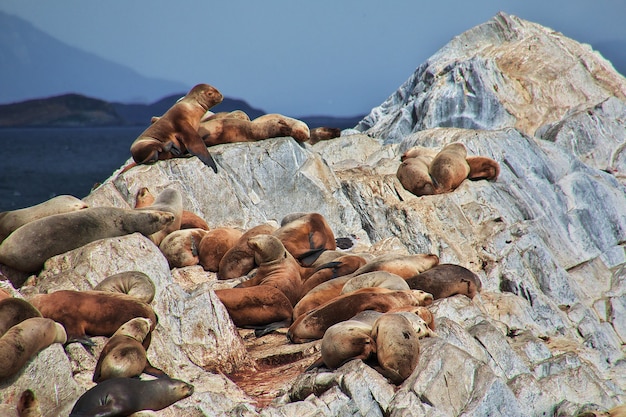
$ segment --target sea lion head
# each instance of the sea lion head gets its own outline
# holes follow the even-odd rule
[[[210,85],[206,84],[199,84],[195,85],[183,99],[192,99],[198,102],[201,106],[207,110],[223,101],[223,95],[214,87]]]
[[[273,235],[261,234],[252,237],[248,239],[248,245],[255,253],[255,262],[260,265],[277,260],[283,259],[287,257],[287,252],[281,241]]]

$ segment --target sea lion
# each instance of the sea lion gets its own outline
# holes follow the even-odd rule
[[[139,271],[124,271],[107,277],[95,286],[94,290],[99,291],[119,293],[130,295],[143,302],[149,304],[153,301],[156,291],[155,285],[148,275]]]
[[[178,379],[162,378],[151,380],[142,380],[135,378],[112,378],[97,384],[79,397],[70,413],[70,417],[93,416],[127,416],[143,410],[151,410],[156,411],[161,410],[184,398],[191,396],[194,390],[194,386]]]
[[[42,414],[39,402],[34,393],[31,389],[25,389],[22,393],[18,402],[17,407],[17,412],[19,417],[42,417]]]
[[[397,307],[427,305],[433,300],[424,300],[422,295],[410,290],[391,290],[383,288],[372,287],[370,288],[363,288],[350,293],[341,295],[298,317],[291,325],[287,333],[288,339],[294,343],[302,343],[322,338],[327,328],[336,323],[347,320],[364,310],[370,310],[385,312]]]
[[[127,294],[99,291],[84,291],[61,290],[47,294],[36,294],[28,300],[41,312],[43,317],[50,318],[64,326],[67,334],[67,343],[78,342],[91,347],[93,343],[87,336],[104,336],[111,337],[119,328],[123,324],[135,317],[145,317],[152,321],[152,331],[157,323],[157,317],[151,306]],[[148,348],[150,341],[150,336],[144,340],[144,348]]]
[[[308,125],[304,122],[300,120],[282,115],[274,113],[275,114],[267,114],[257,117],[254,121],[258,123],[268,121],[272,121],[276,123],[280,122],[284,122],[290,127],[291,131],[289,135],[298,142],[304,142],[310,139],[310,131]]]
[[[132,144],[130,150],[132,157],[137,164],[147,164],[185,155],[187,152],[200,158],[203,163],[217,172],[217,167],[214,161],[197,131],[201,119],[209,109],[223,100],[222,94],[215,88],[206,84],[197,84],[186,95],[167,110],[165,114],[149,126]]]
[[[358,255],[344,255],[338,257],[330,262],[328,262],[317,267],[314,273],[304,281],[302,291],[303,296],[306,294],[318,285],[333,279],[351,274],[359,268],[367,263],[366,259]],[[325,251],[322,255],[326,253],[332,251]]]
[[[470,168],[466,158],[467,154],[465,146],[461,143],[456,142],[445,146],[435,157],[432,161],[429,168],[429,174],[432,179],[435,190],[435,194],[440,194],[450,192],[456,189],[468,176],[470,172]]]
[[[427,270],[433,267],[439,263],[439,259],[437,255],[433,254],[418,254],[408,255],[389,254],[378,256],[354,272],[354,276],[373,271],[386,271],[400,276],[407,279],[419,273]]]
[[[375,287],[385,288],[395,290],[406,290],[410,289],[405,279],[395,274],[385,271],[374,271],[372,272],[356,275],[347,280],[341,289],[341,293],[344,294],[355,291],[362,288]]]
[[[103,347],[94,370],[93,378],[93,382],[99,383],[105,380],[118,377],[133,377],[141,375],[147,364],[146,349],[142,344],[147,335],[151,331],[152,323],[149,319],[142,317],[136,317],[131,319],[119,327]]]
[[[174,221],[150,236],[148,237],[154,242],[156,246],[159,246],[162,240],[170,233],[177,230],[180,230],[182,219],[183,209],[182,194],[177,189],[171,188],[167,188],[159,193],[153,203],[147,206],[134,209],[140,211],[153,210],[168,212],[172,213],[174,216]]]
[[[31,317],[11,327],[0,339],[0,380],[4,380],[14,375],[21,370],[28,361],[40,351],[54,343],[65,343],[67,339],[65,330],[62,325],[50,319],[41,317]]]
[[[292,128],[285,120],[254,120],[250,121],[237,118],[226,117],[222,118],[210,119],[199,124],[198,132],[207,147],[226,143],[247,142],[251,142],[274,138],[291,136]]]
[[[415,275],[407,279],[407,283],[411,289],[419,289],[431,293],[435,299],[446,298],[458,294],[462,294],[472,298],[482,289],[482,284],[479,277],[471,271],[459,265],[451,264],[439,264],[428,270]]]
[[[308,141],[311,145],[313,145],[319,142],[336,138],[341,136],[341,129],[332,127],[318,127],[316,128],[310,129],[310,137]]]
[[[273,235],[279,238],[285,247],[299,263],[305,266],[311,265],[320,255],[323,251],[336,249],[336,244],[334,235],[332,230],[322,215],[318,213],[308,213],[292,220],[286,223],[274,232]]]
[[[372,325],[355,319],[351,319],[334,324],[325,331],[323,336],[320,348],[321,354],[321,359],[326,366],[331,369],[336,369],[348,361],[354,359],[360,359],[364,360],[368,359],[375,350],[375,343],[371,337]]]
[[[241,283],[237,287],[244,288],[256,286],[272,286],[282,291],[293,306],[299,301],[302,290],[302,283],[298,263],[276,236],[263,234],[248,238],[248,245],[254,252],[255,262],[258,266],[254,277]]]
[[[396,176],[403,187],[408,191],[417,196],[431,195],[435,195],[435,187],[432,179],[429,173],[429,164],[433,161],[421,156],[416,157],[412,157],[405,160],[401,163],[396,172]]]
[[[221,112],[215,113],[208,111],[202,119],[201,123],[206,121],[224,118],[233,118],[250,121],[250,117],[244,111],[240,110],[235,110],[230,112]]]
[[[416,146],[409,149],[402,154],[400,160],[404,161],[411,158],[422,157],[428,161],[429,166],[431,161],[432,161],[439,151],[437,149],[424,147],[420,146]]]
[[[89,207],[82,200],[70,195],[60,195],[36,205],[20,209],[0,213],[0,243],[10,234],[22,225],[47,216],[80,210]]]
[[[500,172],[500,167],[497,161],[490,158],[481,156],[467,156],[466,159],[470,169],[468,176],[468,179],[473,180],[480,180],[484,179],[489,180],[496,180]]]
[[[281,290],[269,285],[262,285],[246,288],[236,288],[218,289],[214,291],[227,310],[234,324],[239,327],[247,327],[251,326],[255,327],[266,326],[272,323],[284,323],[292,321],[293,308],[290,301]]]
[[[262,224],[251,228],[244,233],[233,247],[225,253],[220,261],[217,276],[220,280],[236,278],[243,276],[250,272],[255,266],[253,249],[249,247],[247,242],[249,238],[261,234],[271,234],[277,229],[269,224]]]
[[[36,272],[40,270],[46,260],[56,255],[75,249],[99,239],[116,237],[138,232],[148,236],[171,225],[175,219],[173,213],[151,210],[142,211],[112,207],[94,207],[76,211],[48,216],[25,224],[12,233],[0,245],[0,262],[20,271],[25,272]]]
[[[170,268],[180,268],[199,264],[199,251],[200,243],[208,231],[198,228],[194,229],[184,229],[173,231],[164,238],[160,244],[159,248],[167,260]]]
[[[198,255],[199,263],[206,271],[217,272],[219,269],[219,265],[221,260],[224,256],[238,241],[242,237],[243,232],[237,229],[228,227],[218,227],[207,232],[200,242],[198,249]]]
[[[209,227],[206,221],[195,213],[183,209],[181,219],[180,229],[200,228],[205,230],[209,230]],[[155,200],[154,196],[147,187],[141,187],[136,194],[136,200],[134,208],[144,208],[153,204]]]
[[[395,384],[400,384],[409,377],[418,365],[420,348],[419,343],[419,337],[415,332],[408,318],[400,314],[391,313],[387,313],[378,318],[372,327],[371,337],[375,343],[376,354],[378,363],[382,369],[381,373],[388,378]]]
[[[0,337],[13,326],[29,318],[36,317],[42,317],[41,313],[31,304],[24,299],[12,297],[0,300]]]

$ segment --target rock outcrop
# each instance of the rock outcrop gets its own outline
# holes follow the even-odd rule
[[[458,36],[425,63],[388,100],[342,137],[313,145],[300,145],[290,138],[215,146],[210,150],[220,169],[216,175],[196,158],[169,160],[116,173],[84,199],[90,206],[132,207],[137,190],[147,186],[154,194],[170,186],[182,192],[185,209],[202,216],[212,228],[222,226],[248,228],[299,211],[322,213],[337,236],[356,235],[360,252],[437,253],[442,263],[457,263],[475,272],[483,282],[482,292],[473,299],[460,295],[435,301],[431,307],[439,336],[422,340],[420,362],[414,373],[398,388],[361,360],[350,361],[335,371],[303,371],[319,354],[319,342],[293,347],[281,333],[255,340],[249,331],[237,331],[213,290],[234,285],[196,266],[170,270],[166,260],[149,239],[137,234],[98,241],[48,260],[42,272],[29,280],[20,292],[91,288],[106,276],[129,269],[149,274],[158,288],[153,306],[160,319],[147,354],[153,365],[196,386],[193,395],[156,414],[160,416],[238,415],[243,416],[385,416],[518,416],[573,415],[588,409],[606,410],[626,402],[626,322],[626,195],[623,180],[626,168],[624,119],[626,80],[593,50],[544,27],[501,13],[488,22]],[[95,358],[78,345],[46,349],[12,380],[0,383],[1,411],[13,417],[17,399],[24,388],[35,388],[46,416],[67,415],[77,397],[90,386],[91,371],[106,338],[98,338]],[[469,155],[483,155],[498,161],[502,170],[496,182],[464,181],[453,193],[417,197],[403,189],[395,175],[402,153],[413,145],[438,148],[455,141],[465,144]]]

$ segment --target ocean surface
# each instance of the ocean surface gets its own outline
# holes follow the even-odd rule
[[[103,182],[130,158],[130,146],[137,136],[144,130],[145,126],[127,127],[53,128],[0,128],[0,212],[22,208],[37,204],[61,194],[69,194],[81,199],[89,194],[95,184]]]

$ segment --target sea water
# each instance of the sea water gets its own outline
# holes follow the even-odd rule
[[[31,206],[62,194],[69,194],[79,198],[85,197],[95,185],[104,181],[130,158],[130,146],[137,136],[144,130],[145,126],[127,127],[51,128],[0,128],[0,212]]]

